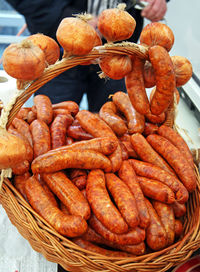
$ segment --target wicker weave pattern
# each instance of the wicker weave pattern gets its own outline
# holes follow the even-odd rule
[[[144,272],[157,271],[162,272],[187,260],[191,256],[193,252],[200,248],[200,177],[196,168],[197,180],[197,188],[190,196],[187,206],[187,212],[185,216],[184,235],[180,241],[163,250],[154,253],[150,253],[142,256],[128,258],[120,257],[107,257],[81,248],[55,231],[43,218],[36,213],[13,186],[9,180],[5,178],[0,194],[0,201],[10,220],[16,227],[22,236],[27,239],[34,250],[42,253],[47,260],[60,264],[65,269],[71,271],[93,272],[100,271],[106,272],[113,271],[118,272],[137,271]],[[102,55],[117,54],[135,54],[144,59],[148,59],[148,52],[147,48],[133,44],[132,47],[130,44],[126,46],[103,47],[95,48],[89,55],[82,57],[74,57],[70,59],[64,59],[46,69],[42,77],[26,86],[24,94],[20,95],[10,113],[7,127],[9,126],[17,113],[22,106],[29,98],[33,94],[42,86],[55,77],[64,71],[87,61],[101,57]],[[173,120],[168,120],[171,127],[173,124]]]

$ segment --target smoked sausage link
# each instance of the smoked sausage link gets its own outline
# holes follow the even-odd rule
[[[53,227],[61,234],[68,237],[76,237],[81,235],[86,232],[87,228],[87,222],[82,217],[73,215],[67,215],[62,212],[58,207],[53,205],[51,201],[49,200],[48,196],[42,186],[36,178],[33,176],[28,179],[27,180],[25,188],[26,195],[29,202],[33,209],[40,215]]]
[[[163,125],[161,126],[160,126],[158,130],[158,134],[166,138],[167,139],[173,144],[181,151],[183,157],[184,155],[192,167],[194,167],[194,162],[192,154],[187,144],[181,136],[173,129],[167,126]]]
[[[142,133],[144,129],[144,125],[145,121],[144,119],[144,115],[137,112],[135,108],[133,106],[128,95],[120,90],[113,95],[112,99],[117,108],[125,117],[127,121],[128,131],[130,134],[138,132]]]
[[[33,173],[47,173],[54,172],[68,168],[93,169],[102,169],[106,172],[111,172],[112,168],[110,160],[104,155],[98,152],[91,150],[84,150],[80,151],[76,150],[68,150],[67,152],[63,151],[57,151],[56,153],[48,152],[34,159],[31,166]]]
[[[136,203],[135,197],[131,192],[129,188],[124,181],[123,181],[113,173],[108,173],[105,175],[106,179],[106,185],[116,204],[120,212],[127,223],[128,223],[129,227],[133,228],[139,225],[140,221],[140,220]]]
[[[164,227],[167,234],[167,244],[168,246],[174,243],[175,235],[175,219],[174,212],[172,206],[158,201],[153,201],[152,203],[154,208],[156,211]]]
[[[112,130],[101,118],[87,110],[82,110],[77,113],[76,117],[78,121],[83,129],[94,137],[96,138],[103,137],[112,137],[118,141],[118,140],[115,134]],[[111,161],[112,165],[112,171],[115,172],[119,169],[122,161],[122,156],[121,149],[119,143],[116,149],[109,157]]]
[[[165,138],[159,135],[152,135],[154,134],[150,135],[146,138],[149,143],[170,165],[174,170],[188,191],[189,192],[191,192],[195,190],[196,186],[196,177],[194,169],[191,166],[187,160],[182,154],[179,149],[168,140]]]
[[[163,169],[173,174],[174,173],[172,169],[166,162],[152,147],[148,142],[144,136],[139,133],[136,133],[131,135],[131,143],[133,146],[133,147],[137,154],[143,161],[151,163],[158,166]]]
[[[156,90],[150,103],[150,109],[153,114],[158,115],[162,113],[166,110],[170,103],[173,97],[174,91],[176,86],[175,75],[173,67],[173,64],[169,54],[165,48],[158,45],[155,45],[149,48],[149,58],[154,70],[156,81]]]
[[[67,208],[70,214],[71,214],[83,217],[87,220],[90,216],[90,208],[88,203],[80,191],[67,177],[63,172],[56,172],[54,173],[46,173],[42,175],[42,177],[45,182],[49,187],[54,194],[62,201]]]
[[[105,239],[110,241],[119,245],[135,245],[139,244],[144,241],[145,237],[145,230],[138,227],[131,229],[127,232],[122,234],[118,234],[114,233],[109,230],[96,218],[94,214],[93,213],[91,217],[89,220],[89,225],[99,234]]]
[[[165,248],[167,245],[167,235],[165,230],[158,215],[152,205],[150,201],[146,198],[145,200],[147,205],[150,216],[150,223],[146,230],[146,242],[147,244],[151,249],[156,251]]]
[[[46,123],[47,125],[51,123],[53,119],[53,112],[52,105],[51,101],[49,97],[45,95],[39,94],[34,97],[34,104],[36,107],[37,115],[37,119],[42,121]]]
[[[163,183],[159,181],[143,177],[139,176],[137,178],[144,194],[146,196],[152,199],[154,199],[158,201],[166,203],[171,204],[175,202],[175,197],[174,193],[168,186]]]
[[[143,228],[146,228],[150,222],[148,210],[146,206],[143,193],[134,170],[132,166],[129,161],[123,161],[123,162],[118,173],[119,177],[124,181],[129,188],[135,198],[137,209],[140,220],[139,226]]]
[[[51,124],[50,129],[51,135],[51,139],[52,149],[54,149],[61,146],[65,145],[66,140],[66,136],[68,121],[68,117],[65,115],[61,115],[61,114],[56,116]]]
[[[132,70],[125,78],[125,82],[127,90],[128,95],[133,106],[136,111],[142,115],[146,114],[150,109],[149,102],[145,88],[143,75],[144,67],[144,60],[143,60],[136,56],[135,56],[133,57],[132,58]]]
[[[93,212],[96,216],[106,228],[115,233],[123,233],[128,231],[128,226],[121,215],[117,208],[116,208],[111,200],[107,190],[106,187],[105,176],[103,171],[99,169],[95,169],[97,170],[91,170],[89,174],[88,175],[86,188],[86,192],[87,198]]]
[[[33,121],[30,126],[30,130],[32,135],[33,140],[33,144],[34,158],[35,158],[45,153],[51,149],[51,140],[50,131],[48,126],[44,121],[36,119],[36,120]]]
[[[148,178],[157,180],[163,183],[169,187],[175,193],[176,199],[179,203],[185,203],[188,199],[189,195],[187,190],[179,179],[172,175],[168,172],[162,169],[161,168],[150,163],[145,162],[133,159],[129,159],[129,161],[133,167],[135,171],[138,176],[142,176]]]
[[[127,127],[124,120],[118,115],[116,106],[115,105],[112,101],[108,101],[102,106],[99,112],[99,116],[110,126],[115,133],[116,134],[120,136],[121,135],[125,134],[127,131]]]

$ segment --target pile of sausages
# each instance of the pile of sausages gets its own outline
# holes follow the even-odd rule
[[[160,250],[173,244],[183,233],[183,217],[186,212],[186,203],[190,194],[196,187],[196,178],[192,155],[187,145],[177,132],[164,124],[165,118],[161,121],[152,123],[149,118],[135,110],[128,95],[119,91],[112,96],[111,101],[106,102],[97,114],[86,110],[80,110],[77,104],[72,101],[66,101],[56,104],[52,104],[49,98],[43,95],[34,96],[34,106],[27,108],[21,108],[17,115],[8,129],[10,133],[22,138],[26,145],[27,159],[13,168],[13,184],[36,212],[42,216],[58,233],[69,238],[81,247],[101,254],[113,257],[135,256],[144,254],[148,252]]]

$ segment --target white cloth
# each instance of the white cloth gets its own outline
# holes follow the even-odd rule
[[[57,263],[52,263],[46,260],[43,255],[33,250],[27,240],[24,239],[19,233],[16,227],[12,225],[5,211],[0,204],[0,271],[9,272],[57,272]]]

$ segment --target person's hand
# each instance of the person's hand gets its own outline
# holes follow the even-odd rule
[[[149,3],[143,10],[141,14],[144,17],[149,20],[153,22],[159,21],[163,19],[165,14],[167,10],[167,4],[165,0],[144,0]]]

